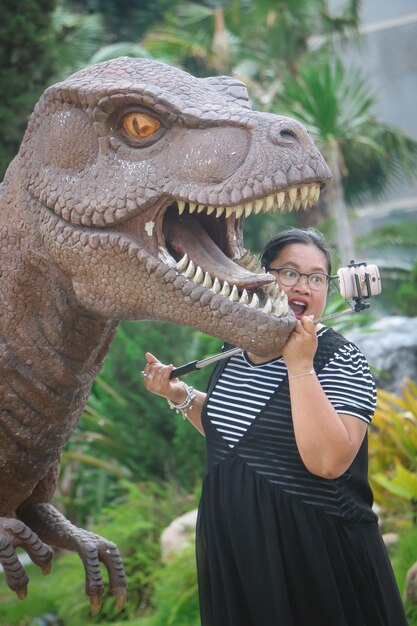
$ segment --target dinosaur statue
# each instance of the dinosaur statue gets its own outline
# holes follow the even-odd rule
[[[83,561],[92,614],[99,610],[104,587],[98,563],[104,563],[118,607],[123,608],[126,589],[125,572],[116,546],[102,537],[74,526],[51,504],[58,479],[61,451],[79,420],[94,379],[102,365],[119,320],[158,320],[190,326],[263,356],[283,345],[296,320],[275,283],[243,246],[241,222],[251,214],[306,209],[317,201],[321,185],[330,177],[329,169],[302,125],[290,119],[252,110],[244,84],[230,77],[196,78],[170,65],[146,59],[120,58],[84,69],[46,90],[33,111],[18,154],[8,168],[0,190],[0,226],[1,248],[0,290],[2,301],[0,363],[1,416],[0,421],[0,560],[9,587],[22,599],[27,593],[28,578],[14,551],[21,546],[45,574],[49,572],[52,553],[49,546],[76,551]]]

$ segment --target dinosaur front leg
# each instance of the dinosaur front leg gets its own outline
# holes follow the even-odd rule
[[[51,566],[52,552],[48,546],[43,543],[35,533],[20,520],[12,518],[0,517],[0,562],[3,568],[8,586],[17,594],[20,599],[24,599],[27,594],[28,577],[25,572],[16,554],[16,548],[21,547],[27,552],[33,562],[40,567],[44,575],[50,574]]]
[[[126,596],[126,578],[120,555],[116,545],[95,533],[78,528],[70,522],[51,504],[47,503],[28,504],[24,509],[19,511],[19,518],[35,531],[43,541],[55,547],[77,552],[83,562],[86,574],[86,582],[85,587],[86,593],[90,600],[91,614],[94,615],[100,610],[104,586],[99,565],[100,561],[104,564],[108,572],[110,588],[115,597],[117,606],[120,611],[124,607]]]

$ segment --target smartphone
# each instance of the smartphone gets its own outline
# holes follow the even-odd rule
[[[343,298],[368,298],[380,294],[382,288],[380,274],[377,265],[356,264],[352,266],[340,268],[337,272],[340,293]]]

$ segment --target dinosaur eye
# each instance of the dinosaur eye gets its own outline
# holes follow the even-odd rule
[[[145,139],[153,135],[161,126],[160,122],[155,118],[148,114],[136,111],[127,113],[123,118],[122,123],[123,128],[128,134],[130,136],[135,139]]]

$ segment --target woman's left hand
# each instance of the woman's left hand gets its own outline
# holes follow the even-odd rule
[[[316,333],[316,327],[312,316],[303,316],[296,324],[289,338],[283,348],[282,353],[285,363],[289,371],[293,375],[307,371],[313,367],[313,360],[317,349],[318,341]]]

